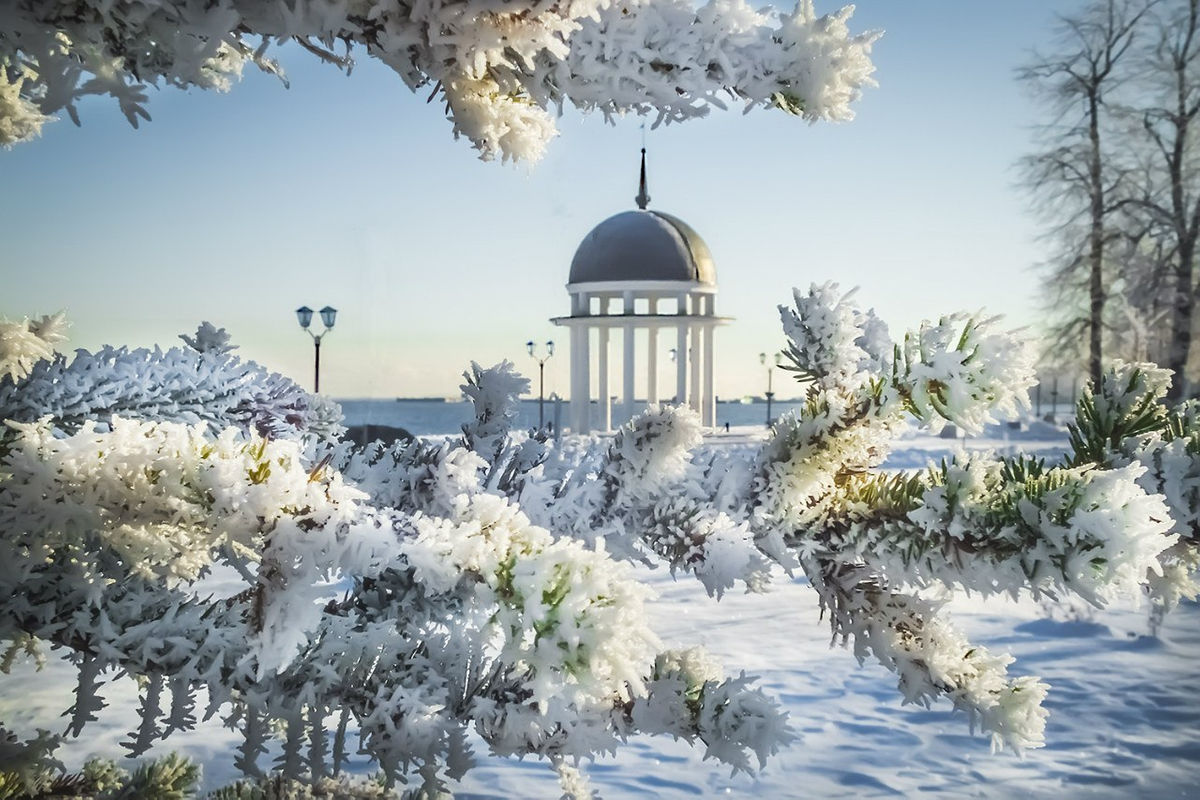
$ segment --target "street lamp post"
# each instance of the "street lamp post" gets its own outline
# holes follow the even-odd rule
[[[677,362],[678,352],[677,348],[670,348],[669,353],[670,360],[674,364]],[[674,404],[682,405],[682,399],[679,395],[678,388],[676,394],[673,399]]]
[[[774,355],[774,363],[767,365],[767,353],[760,353],[760,363],[767,366],[768,383],[767,390],[765,395],[767,404],[766,415],[766,426],[770,427],[772,423],[772,401],[774,396],[773,387],[773,373],[774,369],[781,361],[782,356],[779,352]]]
[[[544,363],[554,355],[554,343],[552,340],[545,342],[547,353],[544,357],[537,356],[535,352],[535,344],[532,340],[527,342],[527,349],[530,356],[537,360],[539,367],[539,424],[538,429],[542,430],[544,426]]]
[[[314,393],[319,393],[320,348],[321,340],[334,326],[337,310],[329,306],[325,306],[319,312],[324,328],[321,334],[315,334],[310,327],[314,311],[306,306],[302,306],[295,311],[300,325],[313,338],[315,351],[314,374]]]

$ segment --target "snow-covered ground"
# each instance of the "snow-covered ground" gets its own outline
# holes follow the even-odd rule
[[[827,629],[817,618],[815,593],[801,582],[784,583],[766,596],[729,596],[716,605],[691,583],[655,577],[662,595],[654,610],[658,627],[668,644],[701,643],[730,664],[761,676],[764,686],[784,702],[800,737],[756,776],[732,776],[717,763],[702,760],[703,750],[660,739],[639,739],[612,759],[598,762],[589,772],[604,797],[904,797],[1153,798],[1200,797],[1200,609],[1194,603],[1177,610],[1156,640],[1146,637],[1146,614],[1126,609],[1099,613],[1092,622],[1056,622],[1045,619],[1036,603],[955,600],[956,618],[976,641],[1017,656],[1014,673],[1041,675],[1051,686],[1047,746],[1019,758],[1011,753],[991,754],[986,740],[970,734],[964,718],[943,705],[928,709],[902,706],[891,674],[877,665],[858,666],[850,652],[830,646]],[[469,775],[463,797],[554,797],[553,778],[539,765],[486,763]]]
[[[970,734],[964,717],[942,704],[929,709],[902,706],[893,675],[874,663],[859,667],[850,652],[831,645],[811,587],[781,575],[770,594],[728,595],[719,603],[708,598],[699,583],[660,571],[643,573],[660,597],[651,607],[656,628],[668,646],[703,644],[733,672],[740,669],[761,676],[763,686],[785,704],[798,737],[758,774],[730,776],[728,769],[703,758],[703,746],[644,736],[587,769],[603,797],[726,797],[1133,798],[1200,797],[1200,605],[1188,602],[1167,618],[1157,637],[1149,636],[1148,609],[1128,603],[1084,618],[1050,619],[1035,602],[957,597],[951,603],[955,618],[975,643],[1016,655],[1012,673],[1040,675],[1050,686],[1047,746],[1018,757],[1009,752],[990,754],[988,740]],[[21,733],[64,728],[61,712],[72,702],[73,669],[54,660],[40,673],[24,662],[0,680],[0,719]],[[560,792],[553,774],[542,762],[481,758],[458,792],[460,798],[557,798]],[[121,756],[120,742],[135,723],[136,689],[125,679],[105,691],[110,707],[59,755],[71,766],[92,754]],[[213,720],[188,733],[172,735],[161,747],[183,751],[203,763],[208,787],[233,779],[232,754],[239,737]],[[1004,451],[1013,448],[1050,455],[1063,449],[1062,431],[1036,423],[1025,430],[996,429],[991,437],[967,445]],[[888,466],[917,467],[952,451],[954,441],[914,433],[903,440]],[[713,438],[731,447],[751,445],[755,432],[736,430]]]

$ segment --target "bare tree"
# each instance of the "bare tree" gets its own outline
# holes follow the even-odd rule
[[[1097,0],[1072,17],[1061,17],[1055,55],[1034,54],[1030,63],[1018,71],[1018,76],[1053,112],[1053,120],[1040,129],[1047,147],[1022,160],[1025,183],[1040,201],[1040,207],[1053,221],[1053,232],[1063,247],[1046,277],[1058,309],[1071,309],[1083,297],[1087,310],[1061,315],[1055,331],[1058,344],[1077,339],[1087,331],[1088,373],[1095,383],[1101,376],[1106,306],[1111,282],[1106,275],[1106,249],[1118,234],[1108,228],[1108,218],[1121,207],[1118,189],[1126,176],[1106,151],[1111,109],[1107,98],[1121,84],[1125,74],[1116,69],[1134,43],[1136,28],[1155,0]]]
[[[1169,337],[1165,334],[1170,323],[1173,298],[1170,275],[1174,268],[1175,255],[1170,238],[1157,223],[1142,216],[1126,214],[1116,220],[1113,225],[1120,228],[1122,235],[1112,246],[1113,262],[1121,266],[1109,291],[1109,300],[1113,311],[1108,354],[1132,361],[1167,362]]]
[[[1176,373],[1168,398],[1175,402],[1189,395],[1187,368],[1195,347],[1197,295],[1200,290],[1196,262],[1200,231],[1200,130],[1196,129],[1200,105],[1200,0],[1172,0],[1160,3],[1146,19],[1146,37],[1138,52],[1140,65],[1138,103],[1134,106],[1147,146],[1145,169],[1140,170],[1140,185],[1129,205],[1161,236],[1160,249],[1169,268],[1162,271],[1159,287],[1169,295],[1169,332],[1164,363]]]

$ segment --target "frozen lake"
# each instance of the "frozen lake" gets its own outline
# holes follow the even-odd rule
[[[420,399],[345,398],[337,400],[343,411],[347,425],[383,425],[404,428],[417,435],[455,435],[472,416],[473,408],[469,402],[461,400]],[[761,402],[746,403],[721,401],[716,405],[717,429],[721,430],[727,421],[732,428],[742,428],[748,431],[766,431],[767,405]],[[514,429],[528,429],[536,427],[538,422],[538,400],[522,399]],[[564,424],[568,416],[568,402],[547,399],[544,404],[545,422],[550,423],[557,419]],[[1061,429],[1036,421],[1031,427],[1038,437],[1065,443],[1065,436]],[[776,418],[800,405],[794,401],[772,402],[771,417]],[[1060,422],[1074,411],[1070,406],[1060,405],[1056,411]],[[1031,431],[1013,432],[1012,441],[1029,440]],[[994,438],[1002,444],[1006,441],[1005,429],[997,427]],[[639,412],[645,409],[646,404],[639,402],[636,407]],[[619,413],[619,405],[614,405],[614,417]]]
[[[404,428],[417,435],[453,434],[461,430],[461,425],[470,420],[474,407],[467,401],[445,402],[439,400],[389,399],[339,399],[348,425],[384,425]],[[766,427],[766,403],[734,403],[718,402],[717,407],[718,425]],[[527,429],[538,425],[538,399],[522,400],[515,427]],[[554,426],[560,429],[569,416],[568,403],[546,400],[544,404],[545,422],[560,422]],[[772,403],[771,414],[774,417],[799,405],[794,402]],[[638,412],[645,409],[646,403],[637,403]],[[615,415],[620,405],[614,405]]]

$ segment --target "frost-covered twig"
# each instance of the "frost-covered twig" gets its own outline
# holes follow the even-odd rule
[[[1000,460],[966,456],[914,475],[852,476],[810,511],[808,522],[785,538],[799,552],[850,563],[863,562],[895,582],[925,587],[937,585],[984,593],[1072,593],[1096,605],[1105,605],[1117,596],[1136,596],[1150,571],[1161,573],[1157,558],[1174,544],[1167,509],[1158,496],[1147,494],[1136,482],[1144,470],[1135,466],[1121,469],[1045,468],[1038,462],[1020,458]]]
[[[54,357],[56,345],[66,340],[65,330],[66,324],[64,315],[60,313],[52,316],[44,316],[38,320],[24,319],[18,323],[0,319],[0,382],[6,377],[9,383],[15,382],[27,376],[35,364]]]
[[[940,616],[937,605],[916,595],[894,592],[887,584],[862,566],[839,564],[815,558],[806,558],[803,565],[827,612],[835,641],[850,642],[860,663],[869,656],[898,674],[900,690],[907,702],[928,705],[937,698],[948,697],[957,709],[965,711],[972,728],[991,735],[994,750],[1006,746],[1018,751],[1043,746],[1047,712],[1041,705],[1048,687],[1032,677],[1008,678],[1006,667],[1015,660],[1009,655],[994,655],[982,647],[972,645]]]
[[[520,397],[529,390],[530,382],[516,371],[514,365],[507,360],[495,366],[485,369],[473,361],[469,371],[462,373],[466,382],[460,387],[464,398],[473,404],[473,420],[463,425],[464,445],[482,456],[490,464],[494,462],[501,450],[508,444],[508,435],[519,412]]]

